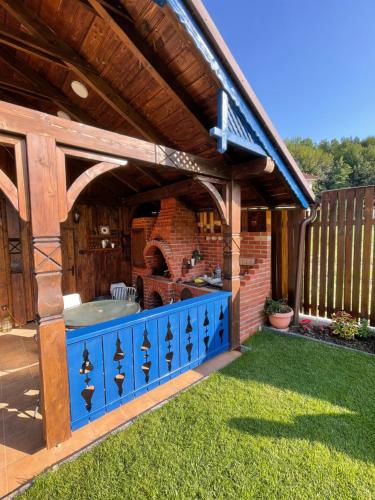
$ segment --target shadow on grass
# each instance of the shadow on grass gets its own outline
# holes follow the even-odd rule
[[[304,415],[296,417],[292,423],[285,423],[272,420],[259,419],[248,417],[229,419],[228,426],[238,431],[256,436],[269,437],[279,439],[283,439],[306,440],[312,443],[321,443],[325,445],[329,448],[341,452],[354,459],[358,459],[370,463],[375,463],[375,448],[371,442],[372,438],[363,433],[358,437],[357,429],[361,424],[360,416],[356,415],[342,414],[321,414],[317,415]]]
[[[343,409],[343,414],[338,407],[335,413],[325,413],[297,416],[293,420],[293,407],[289,408],[291,423],[255,418],[251,415],[229,420],[229,426],[245,433],[276,438],[305,439],[311,442],[319,442],[357,459],[375,463],[375,386],[373,382],[375,375],[375,357],[363,355],[301,339],[283,337],[270,333],[261,333],[250,340],[252,351],[241,358],[235,363],[224,369],[222,373],[238,380],[259,383],[300,394],[313,399],[327,402]],[[288,411],[287,407],[282,411]]]
[[[253,381],[296,392],[315,399],[324,400],[369,418],[375,414],[375,386],[373,382],[375,375],[375,356],[368,356],[361,353],[355,353],[338,348],[320,344],[303,339],[280,336],[273,333],[263,332],[249,340],[253,350],[241,358],[235,363],[221,370],[224,375],[245,381]]]

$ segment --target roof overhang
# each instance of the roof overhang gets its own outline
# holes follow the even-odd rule
[[[177,17],[210,67],[221,84],[223,89],[237,108],[237,112],[244,118],[251,130],[256,143],[274,160],[276,165],[298,202],[305,208],[315,202],[315,196],[309,184],[304,177],[300,169],[281,138],[272,123],[238,65],[204,6],[200,0],[154,0],[161,6],[168,5]]]

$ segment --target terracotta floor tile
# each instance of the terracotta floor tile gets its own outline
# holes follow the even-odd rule
[[[144,412],[153,407],[156,403],[148,393],[146,393],[126,404],[126,409],[124,405],[125,414],[136,416]],[[128,417],[131,418],[133,417]]]
[[[13,434],[5,434],[5,440],[4,440],[6,459],[8,465],[22,458],[33,454],[44,447],[42,424],[37,427],[22,427],[22,431],[11,433]]]
[[[162,385],[153,390],[149,393],[150,397],[156,402],[158,403],[173,396],[175,394],[179,392],[179,388],[178,390],[175,385],[171,384],[171,382]]]
[[[43,448],[42,425],[40,414],[34,421],[33,416],[39,392],[39,376],[37,346],[33,338],[34,331],[29,329],[12,331],[13,335],[0,335],[0,351],[3,359],[2,345],[9,354],[5,369],[0,366],[0,496],[13,490],[54,464],[83,449],[95,440],[122,425],[181,391],[217,369],[223,367],[237,357],[239,353],[226,353],[194,370],[185,373],[129,402],[110,413],[74,432],[69,440],[52,449]]]
[[[9,490],[8,487],[7,475],[7,471],[5,467],[0,467],[0,498],[1,498],[7,494]]]
[[[120,426],[124,424],[129,419],[125,417],[124,413],[122,412],[121,408],[118,408],[107,414],[95,421],[91,423],[93,433],[95,437],[99,437],[104,434],[110,432]]]
[[[6,458],[5,447],[3,443],[3,438],[1,438],[0,449],[0,470],[4,467],[6,466]]]

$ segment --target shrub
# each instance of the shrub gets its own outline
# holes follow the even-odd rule
[[[313,324],[312,320],[307,318],[299,321],[299,325],[302,330],[302,332],[306,334],[310,334],[314,332]]]
[[[332,317],[333,323],[332,325],[333,333],[338,336],[347,340],[353,340],[358,330],[356,319],[348,313],[344,311],[340,311],[333,314]]]
[[[366,319],[362,318],[358,327],[356,335],[360,338],[362,339],[366,339],[371,336],[372,336],[372,333],[369,327],[369,321]]]
[[[272,298],[268,297],[267,297],[265,302],[264,311],[267,316],[272,315],[278,313],[286,313],[291,311],[291,309],[287,304],[287,303],[286,299],[273,300]]]

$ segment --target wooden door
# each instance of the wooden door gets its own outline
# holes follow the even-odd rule
[[[3,224],[6,229],[6,238],[4,238],[4,251],[7,255],[5,261],[5,265],[10,270],[5,272],[9,279],[8,289],[10,293],[8,298],[10,310],[17,324],[22,325],[35,319],[34,309],[32,271],[31,252],[30,241],[31,243],[30,225],[20,220],[18,213],[8,201],[5,202],[6,223],[3,219]]]

